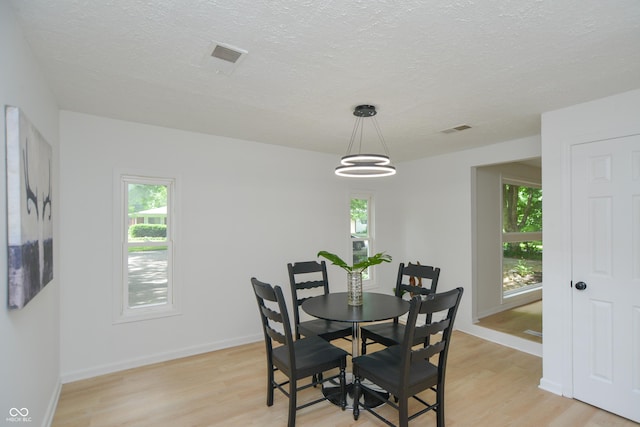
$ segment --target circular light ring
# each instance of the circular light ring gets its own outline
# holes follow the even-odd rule
[[[367,165],[372,164],[381,166],[390,164],[390,160],[388,156],[377,154],[357,154],[353,155],[348,155],[341,158],[341,164],[345,166],[353,166],[363,164]]]
[[[380,165],[372,163],[361,163],[356,165],[349,165],[339,166],[335,168],[335,174],[339,176],[359,178],[380,177],[390,176],[395,174],[396,170],[394,166],[386,165]]]

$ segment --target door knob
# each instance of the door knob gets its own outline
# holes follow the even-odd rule
[[[581,291],[586,289],[587,288],[587,284],[585,283],[586,282],[580,281],[576,283],[575,286],[576,289]]]

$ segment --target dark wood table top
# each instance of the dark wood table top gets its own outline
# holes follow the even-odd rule
[[[328,320],[350,322],[364,322],[384,320],[403,315],[404,313],[408,312],[410,306],[409,302],[392,295],[367,292],[363,293],[363,306],[349,306],[347,303],[347,292],[342,293],[334,293],[313,297],[306,300],[301,305],[303,310],[307,313],[315,317]]]

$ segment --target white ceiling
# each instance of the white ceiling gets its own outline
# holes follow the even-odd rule
[[[393,160],[401,161],[538,134],[541,113],[633,89],[640,88],[640,1],[636,0],[321,0],[10,0],[61,108],[131,121],[345,155],[354,120],[352,110],[358,104],[374,104],[378,110],[377,119]],[[208,56],[216,41],[249,51],[234,67]],[[464,123],[473,127],[469,130],[444,135],[439,131]],[[366,151],[381,151],[375,137]]]

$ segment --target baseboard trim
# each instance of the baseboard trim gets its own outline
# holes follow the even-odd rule
[[[55,388],[48,405],[45,415],[43,419],[42,427],[49,427],[52,425],[62,387],[62,383],[60,379],[59,379],[56,384]]]
[[[68,372],[61,374],[61,383],[64,384],[124,370],[167,361],[223,349],[256,342],[264,339],[262,334],[257,334],[234,339],[221,341],[169,351],[103,365],[97,366],[91,368]]]
[[[542,358],[542,344],[529,340],[498,331],[476,325],[469,325],[465,327],[456,328],[463,332],[488,341],[518,350]]]
[[[477,313],[477,317],[476,322],[486,317],[522,306],[536,302],[542,299],[542,293],[536,290],[522,296],[518,296],[510,297],[513,299],[505,299],[505,302],[501,303],[500,305],[489,308]]]
[[[563,394],[562,389],[562,385],[558,383],[551,381],[547,380],[543,377],[540,381],[540,382],[538,387],[543,390],[550,392],[554,394],[562,396]]]

